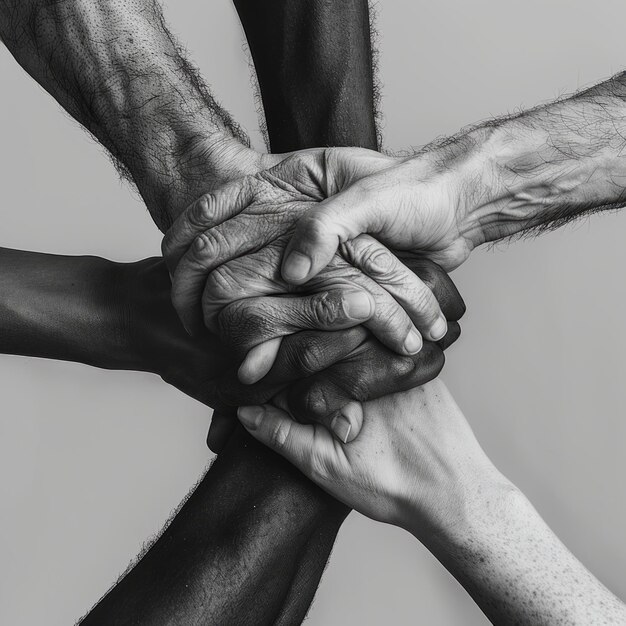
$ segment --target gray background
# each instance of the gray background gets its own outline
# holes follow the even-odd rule
[[[626,213],[600,216],[541,238],[479,252],[454,276],[468,304],[462,341],[450,351],[444,377],[496,465],[522,488],[563,541],[614,592],[626,598],[625,509],[622,480],[626,466],[623,380],[626,333],[623,329]],[[97,600],[151,535],[156,533],[208,463],[205,438],[210,412],[151,375],[101,371],[78,365],[4,356],[0,358],[2,402],[0,425],[0,623],[14,626],[71,624]],[[625,4],[611,1],[421,2],[401,0],[379,4],[380,58],[386,148],[399,149],[421,144],[472,122],[543,102],[619,71],[626,64]],[[69,254],[92,253],[127,261],[158,253],[160,237],[142,205],[118,179],[104,154],[1,49],[0,62],[3,84],[0,106],[2,246]],[[315,626],[396,624],[473,625],[486,620],[453,579],[407,534],[352,514],[342,530],[308,623]],[[166,14],[221,100],[261,146],[240,29],[228,0],[208,2],[166,2]]]

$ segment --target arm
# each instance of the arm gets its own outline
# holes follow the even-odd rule
[[[365,232],[377,233],[383,242],[395,249],[419,251],[449,270],[465,261],[476,246],[532,230],[548,230],[589,212],[622,207],[626,201],[626,166],[624,156],[624,118],[626,111],[626,74],[622,73],[602,83],[572,96],[510,117],[491,120],[431,145],[410,158],[387,157],[370,169],[373,156],[366,151],[338,150],[329,155],[327,175],[336,194],[301,220],[287,248],[283,270],[284,277],[295,285],[307,281],[329,262],[340,243]],[[302,265],[302,255],[309,261],[304,271],[299,271],[295,261]]]
[[[418,389],[349,408],[364,424],[359,438],[346,445],[336,443],[322,428],[295,423],[287,414],[271,406],[240,408],[240,419],[253,436],[285,456],[325,490],[371,518],[403,527],[423,543],[464,587],[494,624],[592,624],[623,623],[626,619],[626,606],[598,581],[561,543],[520,491],[497,471],[480,447],[465,418],[442,382],[434,381]]]
[[[209,471],[155,544],[84,620],[82,624],[162,624],[169,623],[236,624],[255,626],[259,624],[296,624],[303,620],[324,567],[337,530],[347,511],[303,478],[298,480],[292,468],[238,431],[231,439]]]
[[[1,0],[0,5],[0,36],[17,61],[39,83],[110,152],[119,170],[136,184],[156,224],[164,231],[182,208],[201,193],[208,190],[236,172],[247,173],[258,169],[259,155],[248,149],[246,137],[229,116],[216,102],[167,29],[159,4],[154,0],[95,2],[88,0]]]
[[[360,146],[371,148],[377,146],[377,132],[373,113],[376,104],[369,14],[363,0],[349,0],[338,3],[329,3],[322,0],[297,0],[290,2],[234,0],[243,25],[253,58],[260,87],[271,151],[277,153],[321,146]],[[343,36],[337,36],[340,28]]]
[[[139,356],[132,351],[123,321],[123,303],[118,287],[122,266],[97,257],[69,257],[0,248],[0,352],[10,354],[74,361],[109,369],[144,369]]]

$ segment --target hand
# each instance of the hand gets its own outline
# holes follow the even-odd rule
[[[215,193],[203,196],[183,213],[168,232],[163,242],[163,252],[173,277],[173,302],[187,328],[196,329],[202,326],[202,319],[213,332],[219,330],[219,313],[229,304],[241,299],[294,292],[280,277],[278,271],[286,241],[296,219],[325,196],[323,150],[298,153],[270,170],[226,186]],[[386,345],[400,354],[408,355],[418,353],[422,344],[421,329],[427,339],[437,341],[446,334],[446,320],[436,299],[426,285],[418,279],[382,245],[370,237],[359,237],[344,246],[344,258],[337,257],[315,282],[305,286],[309,293],[323,294],[332,289],[366,292],[370,294],[370,307],[361,307],[362,316],[341,322],[355,325],[363,323]],[[292,332],[302,327],[296,315],[291,315]]]
[[[372,402],[362,403],[354,402],[344,409],[352,414],[354,420],[362,423],[361,436],[346,445],[332,438],[326,430],[316,425],[304,425],[293,420],[285,410],[272,405],[239,408],[238,417],[251,435],[288,459],[317,484],[347,505],[376,520],[400,526],[408,530],[428,545],[438,538],[448,536],[466,522],[469,510],[479,510],[489,496],[492,485],[501,486],[505,481],[493,466],[477,442],[465,418],[442,382],[435,380],[417,389],[387,396]]]
[[[395,158],[364,149],[352,148],[333,148],[325,151],[326,200],[313,207],[299,221],[285,252],[281,274],[290,283],[300,285],[317,275],[331,260],[338,249],[362,233],[370,233],[394,250],[403,250],[422,254],[450,271],[465,261],[477,243],[482,243],[467,225],[468,212],[482,192],[476,172],[480,166],[479,159],[472,153],[470,140],[460,141],[407,158]]]
[[[343,406],[355,398],[365,400],[412,387],[435,377],[443,365],[443,350],[459,336],[458,324],[451,322],[448,334],[439,344],[427,343],[422,351],[414,357],[400,357],[373,340],[362,327],[329,333],[301,332],[284,339],[278,359],[264,380],[252,385],[241,384],[237,376],[238,362],[232,349],[227,348],[214,336],[207,332],[193,339],[182,328],[169,299],[171,285],[166,268],[160,259],[147,259],[138,263],[122,265],[122,294],[119,307],[129,351],[138,355],[136,361],[143,364],[142,369],[156,373],[183,392],[216,409],[214,432],[228,432],[225,418],[240,405],[266,402],[289,386],[288,406],[306,421],[315,421],[329,428],[335,427],[340,438],[346,440],[346,425],[337,419]],[[439,268],[424,260],[414,260],[413,267],[437,294],[451,320],[458,320],[464,311],[464,305],[451,281]],[[238,318],[225,314],[222,322],[227,326],[238,327]],[[358,423],[347,430],[347,437],[352,438],[358,434]],[[220,443],[214,440],[213,450]]]

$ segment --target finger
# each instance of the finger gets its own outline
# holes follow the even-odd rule
[[[419,386],[435,378],[443,367],[445,359],[442,351],[437,344],[427,342],[420,354],[410,357],[400,356],[371,339],[355,350],[353,354],[325,370],[292,384],[287,390],[287,401],[290,413],[300,421],[319,423],[332,430],[335,425],[332,422],[351,401],[364,402]],[[350,441],[358,436],[360,428],[359,422],[348,415],[351,429],[348,439]]]
[[[218,315],[218,333],[222,339],[240,353],[244,353],[266,341],[305,330],[336,331],[356,326],[370,319],[375,312],[375,300],[367,290],[350,290],[336,289],[304,296],[265,297],[249,298],[237,301],[223,308]],[[267,357],[267,351],[262,351],[263,358]],[[258,355],[254,353],[253,358],[257,359]]]
[[[442,350],[447,350],[451,345],[457,341],[461,334],[461,330],[460,325],[456,322],[448,322],[448,331],[444,338],[437,343]]]
[[[282,265],[282,276],[288,282],[294,284],[303,284],[326,267],[337,251],[339,245],[360,234],[379,230],[384,212],[377,204],[374,191],[365,191],[362,184],[357,183],[315,206],[298,220],[294,233],[286,248]]]
[[[330,435],[326,430],[314,425],[306,425],[293,421],[286,412],[270,405],[249,407],[241,407],[238,411],[239,420],[250,434],[256,439],[284,457],[292,463],[306,475],[319,482],[332,474],[331,469],[335,466],[336,452],[335,443]]]
[[[364,328],[359,326],[344,331],[326,332],[304,331],[284,338],[276,361],[269,373],[262,381],[249,385],[242,383],[237,376],[237,370],[228,371],[223,377],[210,381],[206,389],[219,407],[234,407],[245,404],[259,404],[267,402],[289,383],[310,376],[331,366],[350,354],[367,339],[368,333]]]
[[[247,385],[254,384],[263,378],[271,369],[277,357],[283,337],[278,337],[273,339],[266,341],[256,346],[249,351],[241,365],[238,371],[238,377],[241,382]]]
[[[243,216],[234,218],[222,226],[227,230],[233,228],[233,234],[225,234],[217,228],[201,233],[187,250],[176,267],[172,281],[172,302],[185,328],[192,333],[197,333],[203,322],[210,329],[216,313],[228,300],[224,301],[224,292],[233,300],[238,300],[244,297],[252,297],[260,290],[264,296],[268,289],[276,289],[284,293],[284,284],[280,288],[270,279],[276,269],[269,266],[267,256],[271,259],[274,255],[278,261],[280,253],[272,250],[277,244],[273,243],[264,248],[257,267],[255,254],[267,241],[263,234],[266,230],[254,232],[254,236],[245,235],[247,231],[241,224],[251,216]],[[226,263],[243,254],[249,254],[243,263]]]
[[[212,452],[219,454],[225,447],[230,437],[236,428],[237,423],[234,414],[227,414],[214,411],[207,437],[207,445]]]
[[[433,293],[425,283],[382,244],[368,235],[361,235],[341,245],[342,256],[386,290],[405,310],[423,336],[432,341],[437,341],[443,338],[447,331],[447,322]]]
[[[423,348],[423,342],[422,335],[400,303],[387,291],[371,279],[360,273],[352,278],[353,283],[369,291],[373,297],[375,304],[374,313],[364,324],[382,343],[397,353],[404,355],[415,355]]]
[[[216,226],[238,214],[251,202],[253,198],[251,186],[248,179],[244,178],[224,186],[214,193],[205,194],[196,200],[179,215],[165,235],[162,242],[162,252],[169,270],[171,274],[189,247],[196,238],[207,230]]]
[[[448,274],[438,265],[430,260],[412,255],[403,254],[399,257],[403,263],[421,279],[430,289],[433,293],[448,321],[458,321],[464,314],[466,310],[465,304],[458,290]]]

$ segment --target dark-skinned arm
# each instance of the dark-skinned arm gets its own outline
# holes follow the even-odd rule
[[[272,153],[278,153],[322,146],[358,146],[376,149],[377,133],[375,119],[375,94],[369,12],[363,0],[349,0],[339,3],[330,3],[324,0],[297,0],[291,3],[280,0],[234,0],[246,34],[259,82]]]

